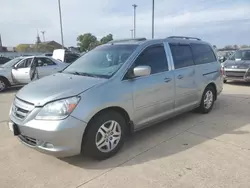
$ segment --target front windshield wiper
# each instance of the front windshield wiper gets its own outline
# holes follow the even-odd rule
[[[66,72],[66,73],[82,76],[84,76],[98,78],[98,77],[101,78],[107,78],[109,77],[105,75],[101,75],[93,74],[84,72],[80,72],[74,71],[76,72]]]

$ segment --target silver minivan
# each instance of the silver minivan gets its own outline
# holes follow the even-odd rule
[[[133,132],[182,113],[196,109],[203,113],[210,112],[217,97],[223,90],[223,76],[220,64],[211,45],[197,38],[173,36],[163,39],[147,40],[143,38],[117,41],[112,41],[107,44],[99,46],[85,54],[59,73],[40,79],[29,84],[18,91],[11,107],[9,127],[22,143],[40,151],[58,157],[74,156],[83,153],[97,159],[104,159],[112,156],[122,147],[125,137]]]

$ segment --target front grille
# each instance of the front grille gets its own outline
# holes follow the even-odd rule
[[[25,119],[31,110],[32,111],[34,109],[34,105],[25,101],[21,100],[17,98],[15,98],[12,106],[12,114],[17,118],[21,120]]]
[[[242,77],[243,78],[246,73],[246,72],[232,71],[225,71],[225,75],[229,77]]]
[[[29,136],[20,135],[19,138],[25,143],[31,146],[36,146],[37,144],[37,140],[35,138],[27,137]]]

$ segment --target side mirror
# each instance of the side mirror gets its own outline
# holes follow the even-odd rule
[[[18,65],[14,65],[12,68],[16,70],[18,69],[17,66]]]
[[[147,76],[151,74],[151,67],[149,66],[138,66],[134,68],[133,71],[133,76],[136,77]]]

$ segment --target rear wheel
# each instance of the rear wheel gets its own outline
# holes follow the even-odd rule
[[[205,113],[203,114],[208,113],[212,110],[216,96],[214,87],[210,86],[207,86],[203,93],[201,101],[199,108],[199,112],[203,113]]]
[[[117,153],[122,146],[124,142],[125,133],[126,127],[126,122],[123,116],[118,113],[114,111],[107,111],[98,115],[92,120],[88,126],[89,126],[89,128],[86,133],[85,138],[83,138],[83,147],[82,149],[85,155],[89,156],[96,159],[101,160],[108,158],[112,156]]]
[[[6,91],[7,86],[7,82],[4,80],[6,79],[0,78],[0,92],[4,91],[5,89]]]

